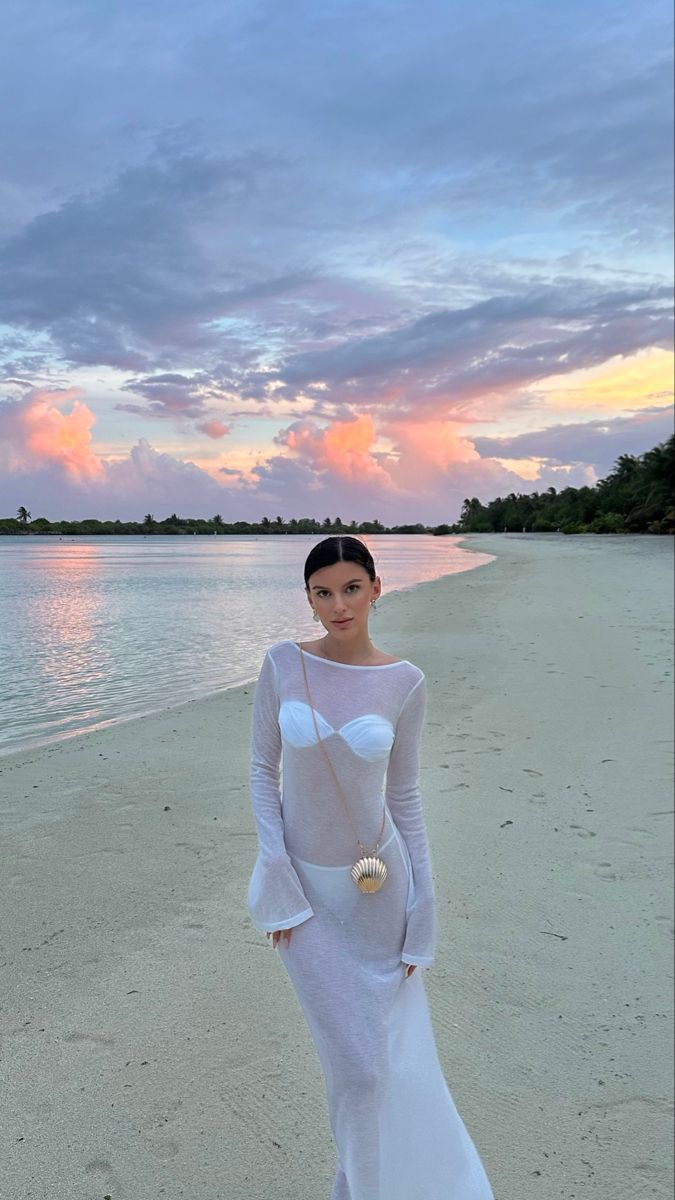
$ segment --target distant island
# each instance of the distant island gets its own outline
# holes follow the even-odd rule
[[[49,521],[46,517],[33,518],[25,507],[18,508],[16,517],[0,518],[0,534],[22,536],[39,535],[234,535],[323,534],[429,534],[436,535],[507,532],[560,532],[566,534],[619,534],[624,533],[675,534],[675,435],[640,456],[621,454],[609,475],[592,487],[556,489],[550,486],[544,493],[516,494],[496,498],[485,505],[476,498],[464,500],[459,520],[452,524],[426,525],[422,523],[385,526],[378,519],[346,524],[338,517],[319,520],[312,518],[263,517],[260,521],[227,521],[219,514],[209,518],[180,518],[175,512],[160,521],[148,512],[142,522],[114,520]]]

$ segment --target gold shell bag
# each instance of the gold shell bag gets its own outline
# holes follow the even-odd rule
[[[376,855],[362,857],[352,867],[350,873],[352,878],[360,890],[365,893],[375,892],[380,889],[386,878],[387,874],[386,864]]]
[[[374,850],[369,852],[357,837],[361,856],[351,868],[350,873],[352,879],[361,892],[367,894],[379,891],[387,877],[387,866],[377,853],[383,834],[386,821],[386,801],[383,807],[383,818],[379,836]],[[297,642],[300,653],[308,699],[316,731],[317,743],[322,749],[332,773],[338,791],[353,827],[353,823],[349,809],[329,756],[320,735],[314,709],[311,700],[305,662],[305,652]]]

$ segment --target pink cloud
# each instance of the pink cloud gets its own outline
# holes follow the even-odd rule
[[[95,420],[93,412],[79,399],[80,389],[73,388],[65,390],[34,390],[21,400],[4,408],[0,422],[0,433],[9,440],[12,450],[13,470],[19,470],[23,467],[55,465],[60,468],[67,479],[79,483],[101,479],[105,473],[104,463],[93,448],[91,430]],[[58,406],[72,401],[71,412],[62,412]]]
[[[95,414],[79,399],[80,390],[33,390],[18,401],[0,403],[0,513],[11,516],[22,503],[35,515],[71,519],[93,516],[103,519],[141,519],[153,505],[164,515],[174,509],[186,515],[209,515],[234,503],[238,519],[245,504],[235,487],[228,490],[195,464],[155,450],[143,437],[119,460],[106,460],[91,443]]]
[[[219,439],[231,432],[232,426],[226,425],[216,419],[196,424],[196,429],[204,433],[209,437],[215,439]]]
[[[382,430],[394,444],[395,456],[390,470],[399,487],[414,488],[423,478],[427,487],[438,476],[449,477],[460,467],[469,467],[477,479],[484,473],[486,465],[480,458],[471,440],[461,434],[456,424],[446,420],[430,420],[422,422],[406,421],[383,421]]]
[[[207,516],[220,512],[226,520],[259,519],[268,508],[289,517],[337,512],[346,520],[377,514],[388,523],[457,520],[464,497],[478,496],[485,501],[501,493],[594,482],[593,463],[610,459],[626,447],[640,453],[660,440],[666,409],[654,409],[651,429],[643,429],[644,414],[622,419],[606,446],[608,420],[542,429],[533,434],[498,438],[468,437],[460,421],[386,419],[365,414],[350,420],[306,417],[282,428],[273,440],[281,450],[271,454],[250,453],[258,461],[244,471],[232,461],[208,462],[208,468],[155,448],[143,437],[120,458],[105,458],[91,440],[96,416],[81,399],[78,389],[33,389],[20,400],[0,402],[0,515],[13,515],[22,504],[35,516],[70,519],[89,517],[142,520],[148,510],[161,517],[175,511],[184,516]],[[215,420],[203,432],[210,437],[223,437],[231,428]]]
[[[378,436],[373,419],[367,414],[348,421],[334,420],[321,429],[314,420],[308,418],[295,422],[277,435],[275,441],[288,447],[293,454],[317,471],[328,471],[339,479],[361,484],[375,484],[392,490],[393,484],[391,477],[379,463],[373,453],[373,447]]]

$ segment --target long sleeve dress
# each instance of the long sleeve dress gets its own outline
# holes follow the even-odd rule
[[[260,932],[294,928],[288,946],[282,936],[278,946],[318,1052],[323,1071],[330,1123],[339,1160],[330,1200],[493,1200],[493,1194],[478,1153],[457,1110],[440,1067],[421,969],[434,961],[436,940],[435,893],[419,784],[419,745],[427,704],[426,676],[408,660],[373,666],[343,664],[316,656],[288,638],[269,647],[262,664],[254,698],[250,774],[251,797],[258,836],[258,854],[248,885],[248,911]],[[360,853],[353,827],[364,846],[373,850],[382,822],[384,802],[386,823],[379,851],[389,874],[377,893],[361,893],[349,873]],[[303,654],[318,728],[352,814],[352,826],[317,738],[302,671]],[[419,966],[408,978],[403,963]]]

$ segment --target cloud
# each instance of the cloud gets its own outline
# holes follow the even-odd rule
[[[125,459],[107,464],[108,491],[119,496],[134,497],[138,505],[146,496],[148,502],[165,509],[178,511],[185,516],[207,516],[215,505],[214,511],[236,497],[236,493],[229,493],[209,475],[191,462],[180,460],[169,454],[156,451],[143,437],[130,451]]]
[[[34,392],[17,401],[0,402],[0,515],[13,515],[22,503],[36,517],[141,520],[148,510],[161,517],[175,510],[182,516],[207,516],[219,511],[226,520],[259,519],[262,515],[311,516],[340,515],[344,521],[376,516],[387,523],[456,521],[466,495],[488,500],[498,494],[524,490],[531,481],[539,492],[550,486],[587,484],[606,473],[621,452],[642,453],[673,432],[670,411],[665,405],[625,418],[543,429],[531,434],[498,438],[470,437],[452,422],[422,423],[392,421],[377,428],[370,417],[321,425],[306,418],[287,427],[274,439],[285,452],[260,456],[246,473],[223,464],[207,472],[194,463],[156,449],[143,437],[122,457],[106,459],[92,444],[93,413],[74,392]]]
[[[101,479],[105,469],[92,446],[91,429],[95,419],[94,414],[78,397],[76,388],[58,392],[40,391],[31,392],[24,400],[0,405],[0,441],[8,445],[7,470],[20,471],[27,464],[42,464],[61,468],[65,478],[76,484]],[[71,413],[63,413],[58,406],[68,402],[72,402]]]
[[[321,429],[314,420],[307,419],[296,422],[279,432],[274,441],[289,448],[292,454],[310,465],[315,472],[328,474],[361,485],[379,484],[384,487],[391,487],[390,477],[378,464],[372,454],[376,433],[374,422],[369,416],[364,415],[348,421],[333,421]]]
[[[207,410],[203,393],[203,381],[196,377],[191,378],[177,373],[165,373],[130,381],[122,386],[119,390],[144,396],[150,403],[143,405],[124,403],[115,403],[115,410],[136,413],[150,419],[203,418],[206,414]]]
[[[182,511],[182,515],[207,515],[230,503],[241,516],[244,510],[237,487],[226,488],[194,464],[155,450],[144,437],[119,459],[105,459],[96,449],[91,438],[95,416],[74,389],[59,392],[32,391],[18,401],[0,401],[0,513],[11,516],[22,503],[37,517],[80,519],[85,515],[102,519],[141,519],[151,504],[168,511]]]
[[[490,469],[481,460],[474,446],[474,439],[464,434],[461,426],[451,421],[431,420],[421,422],[388,420],[383,423],[383,431],[392,442],[392,450],[388,469],[399,487],[409,490],[411,494],[419,493],[420,486],[433,492],[435,486],[452,478],[454,473],[461,472],[464,477],[466,467],[472,473],[477,485],[483,482],[485,471]]]
[[[207,436],[213,439],[220,439],[231,432],[232,426],[224,424],[217,420],[210,420],[197,424],[196,428]]]
[[[565,364],[565,368],[594,365],[619,352],[629,353],[645,346],[672,345],[672,316],[665,306],[672,301],[672,289],[663,285],[608,291],[580,279],[488,298],[467,307],[435,312],[378,335],[343,342],[331,348],[292,356],[283,366],[279,375],[286,384],[297,385],[318,379],[337,384],[376,376],[390,383],[414,372],[418,376],[431,368],[444,368],[450,381],[456,367],[461,380],[490,387],[501,381],[525,383],[551,374]]]
[[[481,458],[542,460],[551,464],[586,465],[592,463],[596,477],[602,477],[608,473],[621,454],[641,455],[654,446],[667,440],[673,433],[673,405],[655,407],[630,416],[610,417],[550,426],[539,430],[507,437],[494,438],[477,436],[471,440]]]
[[[519,256],[522,264],[569,249],[633,267],[643,251],[668,249],[671,233],[670,12],[651,0],[637,12],[598,0],[591,19],[580,0],[544,12],[531,1],[506,11],[494,0],[457,17],[447,6],[407,2],[324,6],[222,5],[206,0],[198,15],[177,3],[164,4],[161,29],[147,2],[104,15],[95,7],[60,0],[40,7],[40,38],[33,17],[15,7],[5,21],[0,97],[14,111],[5,151],[5,187],[13,209],[0,244],[0,319],[49,339],[49,348],[67,364],[108,365],[135,373],[181,369],[187,352],[203,368],[211,367],[224,332],[245,347],[302,369],[303,341],[375,320],[379,309],[390,334],[406,320],[413,363],[435,334],[434,327],[416,326],[433,309],[470,310],[472,264],[488,268],[483,292],[495,292],[505,261]],[[393,367],[392,347],[381,347]]]
[[[257,262],[236,247],[235,239],[222,236],[216,253],[201,228],[217,221],[227,224],[271,165],[266,155],[252,152],[236,160],[186,154],[169,163],[152,163],[124,168],[115,181],[90,193],[66,199],[58,209],[39,214],[0,248],[0,320],[17,327],[47,332],[55,348],[69,364],[105,364],[124,370],[141,370],[174,363],[181,352],[204,353],[217,349],[221,337],[212,322],[293,290],[308,278],[304,271],[269,273],[269,260]]]
[[[32,476],[40,495],[85,495],[109,514],[122,476],[131,506],[149,507],[170,494],[239,512],[257,501],[298,509],[308,497],[356,515],[379,501],[401,520],[416,506],[445,515],[463,489],[489,498],[492,489],[549,471],[586,481],[615,443],[595,422],[599,410],[630,446],[663,427],[658,384],[632,374],[634,360],[648,348],[671,349],[672,13],[662,0],[631,6],[573,0],[561,6],[485,4],[464,9],[410,0],[276,4],[268,0],[205,0],[198,10],[167,0],[158,23],[153,0],[127,5],[84,5],[78,0],[37,1],[7,13],[0,50],[0,105],[13,116],[5,135],[0,214],[0,367],[26,407],[0,408],[5,434],[0,460],[14,478]],[[95,412],[121,466],[118,472],[92,441]],[[632,409],[654,406],[654,424],[612,424]],[[174,446],[183,435],[191,452],[163,454],[162,439]],[[552,450],[528,458],[520,435]],[[610,362],[603,387],[589,381]]]

